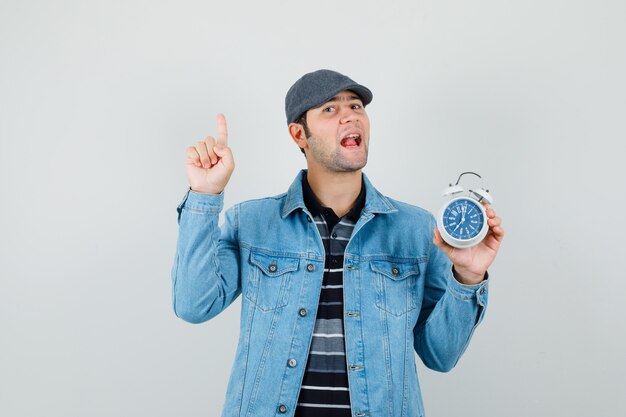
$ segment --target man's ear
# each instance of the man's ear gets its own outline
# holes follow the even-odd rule
[[[307,149],[308,147],[307,139],[303,125],[296,123],[290,123],[288,126],[289,133],[295,143],[302,149]]]

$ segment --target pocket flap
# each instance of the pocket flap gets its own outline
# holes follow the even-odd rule
[[[261,253],[251,253],[250,262],[258,267],[267,275],[271,277],[279,276],[285,273],[298,270],[299,258],[293,258],[269,255]]]
[[[406,263],[394,262],[386,260],[374,260],[370,262],[372,270],[384,275],[393,280],[402,280],[412,275],[419,275],[419,263]]]

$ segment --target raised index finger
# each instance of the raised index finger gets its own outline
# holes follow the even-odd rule
[[[224,114],[218,114],[217,118],[218,128],[218,132],[217,141],[216,145],[220,147],[228,147],[228,133],[226,120]]]

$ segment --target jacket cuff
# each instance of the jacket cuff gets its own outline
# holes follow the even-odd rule
[[[177,209],[179,220],[183,209],[196,214],[218,214],[222,211],[224,203],[224,194],[223,190],[220,194],[206,194],[195,192],[189,189],[178,206]]]
[[[488,296],[488,273],[486,273],[483,281],[474,285],[466,285],[461,283],[455,279],[451,269],[448,282],[448,289],[454,297],[463,301],[476,300],[479,306],[486,307]]]

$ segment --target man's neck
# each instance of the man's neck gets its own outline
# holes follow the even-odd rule
[[[330,172],[319,170],[313,170],[309,169],[307,175],[307,179],[311,189],[322,206],[331,208],[339,218],[344,217],[354,205],[360,193],[362,182],[362,175],[361,170],[350,172]]]

